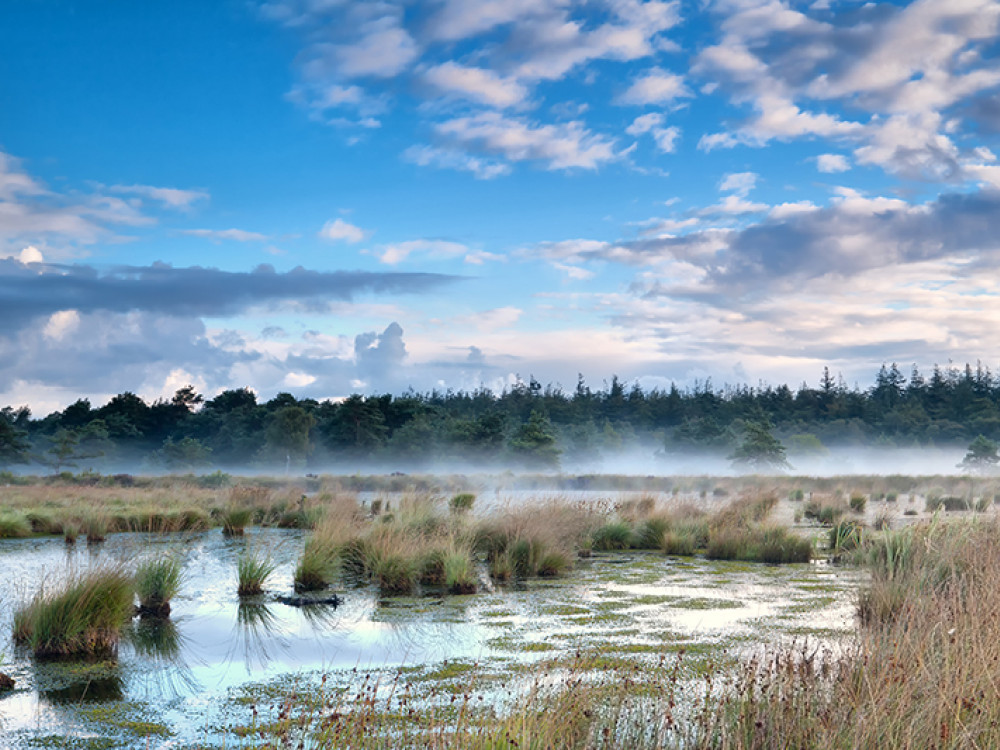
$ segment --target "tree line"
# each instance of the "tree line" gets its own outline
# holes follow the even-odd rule
[[[337,466],[417,468],[445,462],[457,467],[483,468],[513,465],[541,469],[559,467],[560,461],[581,464],[639,447],[666,453],[712,453],[739,461],[745,441],[775,436],[792,456],[844,445],[915,446],[964,446],[978,436],[1000,441],[1000,380],[981,364],[942,368],[937,366],[926,376],[914,366],[906,376],[895,363],[881,366],[871,387],[849,386],[824,367],[818,387],[759,384],[715,387],[709,379],[685,388],[645,388],[616,378],[593,390],[581,376],[573,390],[521,379],[498,393],[488,389],[352,396],[334,400],[299,399],[287,392],[261,403],[250,388],[229,389],[208,400],[189,385],[170,398],[148,403],[132,392],[120,393],[96,408],[86,398],[38,419],[27,406],[0,409],[0,470],[16,465],[46,467],[53,471],[135,465],[147,470],[190,471],[213,467],[311,468]]]

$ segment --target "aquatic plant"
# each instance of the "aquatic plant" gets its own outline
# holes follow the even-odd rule
[[[323,589],[330,585],[333,581],[338,569],[339,556],[337,547],[326,537],[313,534],[307,539],[301,556],[294,572],[294,586],[297,591],[310,591]]]
[[[864,528],[862,524],[856,521],[847,520],[838,522],[829,532],[828,543],[829,548],[834,556],[839,556],[846,552],[852,551],[861,546],[864,536]]]
[[[592,535],[593,549],[597,551],[612,551],[629,549],[632,543],[632,528],[626,521],[611,521],[596,529]]]
[[[263,551],[254,549],[245,549],[237,558],[238,587],[237,592],[240,597],[260,595],[267,580],[277,567],[269,554]]]
[[[227,506],[219,511],[219,517],[222,527],[222,533],[227,536],[242,536],[245,531],[245,527],[251,522],[254,512],[252,508],[236,506]]]
[[[778,563],[809,562],[813,550],[811,542],[796,535],[782,526],[761,524],[748,527],[725,526],[711,529],[706,554],[709,559],[734,560],[753,562]]]
[[[163,617],[170,613],[170,602],[179,591],[182,578],[182,565],[175,557],[163,557],[165,558],[147,560],[139,565],[135,574],[135,587],[139,600],[141,614]]]
[[[477,589],[477,577],[474,564],[467,550],[456,550],[445,555],[443,562],[443,571],[444,583],[451,594],[473,594]]]
[[[90,513],[83,518],[81,524],[81,532],[85,535],[88,544],[95,544],[105,541],[109,525],[107,516],[102,513]]]
[[[13,620],[13,637],[15,642],[28,646],[38,657],[106,654],[115,650],[120,640],[122,627],[130,620],[133,612],[134,580],[119,567],[105,566],[73,576],[53,587],[40,590],[29,601],[15,610]]]
[[[32,532],[32,525],[26,516],[18,512],[4,511],[0,513],[0,538],[16,538],[29,536]]]

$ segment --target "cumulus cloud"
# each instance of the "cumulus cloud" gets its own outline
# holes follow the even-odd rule
[[[341,241],[353,244],[363,241],[370,233],[340,218],[337,219],[326,222],[319,232],[319,237],[333,241]]]
[[[672,153],[675,149],[676,143],[680,136],[680,129],[675,126],[663,127],[665,119],[661,113],[649,113],[637,117],[626,129],[627,134],[636,136],[647,133],[651,135],[656,143],[659,150],[665,153]]]
[[[690,91],[685,84],[682,76],[667,72],[659,68],[654,68],[637,79],[631,85],[620,97],[620,102],[624,104],[645,105],[656,104],[660,105],[668,104],[681,97],[688,97],[692,95]]]
[[[528,89],[514,78],[501,76],[495,72],[487,69],[462,66],[451,60],[428,69],[423,75],[424,81],[443,93],[459,96],[484,105],[500,108],[514,107],[524,102],[528,95]]]
[[[836,173],[848,171],[850,168],[850,164],[848,160],[845,156],[838,154],[821,154],[816,158],[817,170],[823,173]]]
[[[551,170],[577,168],[594,169],[603,164],[621,158],[616,150],[614,140],[590,131],[579,121],[547,125],[537,125],[518,118],[509,118],[495,112],[486,112],[476,115],[451,119],[436,125],[435,130],[442,139],[461,150],[480,151],[512,161],[543,161]]]

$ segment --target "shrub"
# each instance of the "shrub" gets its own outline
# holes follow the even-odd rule
[[[849,500],[850,509],[854,512],[859,514],[864,513],[867,503],[867,499],[865,495],[858,493],[852,493]]]
[[[117,567],[103,567],[72,577],[54,590],[40,591],[26,604],[14,611],[14,642],[27,645],[37,657],[99,655],[113,653],[117,647],[123,626],[129,622],[133,611],[134,585],[133,578]]]
[[[182,570],[180,562],[173,557],[154,560],[148,560],[139,566],[135,575],[135,584],[140,603],[140,612],[147,615],[166,616],[170,611],[170,602],[180,589]]]
[[[270,556],[263,552],[244,550],[239,556],[237,562],[238,584],[238,595],[241,597],[258,595],[263,592],[263,587],[267,580],[274,571],[276,567]]]

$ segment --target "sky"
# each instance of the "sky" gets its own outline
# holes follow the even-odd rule
[[[1000,60],[1000,0],[920,0],[913,2],[734,0],[300,0],[118,3],[36,0],[0,4],[0,404],[29,405],[38,416],[86,396],[97,403],[126,390],[154,400],[190,383],[209,397],[227,388],[251,387],[264,399],[283,391],[323,400],[351,394],[506,387],[521,377],[573,390],[580,375],[595,389],[615,376],[646,387],[818,382],[824,366],[865,388],[884,361],[922,367],[981,361],[995,369],[1000,316]]]

